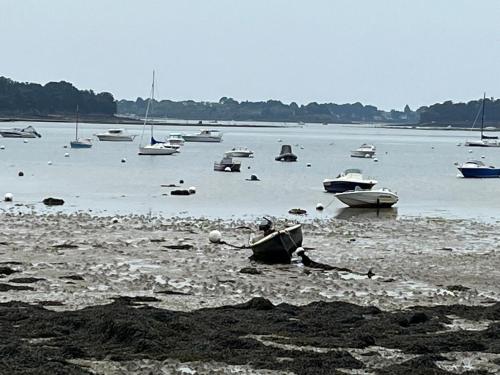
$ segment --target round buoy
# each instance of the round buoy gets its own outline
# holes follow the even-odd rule
[[[122,158],[121,161],[121,163],[126,163],[126,159],[124,158]]]
[[[480,157],[483,159],[486,157],[483,155]]]
[[[195,194],[196,192],[196,187],[192,186],[188,188],[188,192],[191,194]]]
[[[26,140],[23,141],[24,143],[28,143],[28,141]]]
[[[8,202],[12,202],[13,200],[13,194],[11,193],[6,193],[4,196],[4,201]]]
[[[225,167],[224,171],[227,172],[231,172],[231,168],[229,167]]]
[[[63,148],[67,149],[69,147],[66,145],[64,145]]]
[[[220,243],[222,238],[221,232],[217,230],[212,230],[209,234],[209,241],[212,243]]]
[[[4,150],[5,148],[4,144],[3,146],[2,144],[0,147],[1,150]]]
[[[52,161],[48,161],[47,163],[48,165],[52,165]]]
[[[248,165],[247,169],[251,169],[250,165],[249,167]]]
[[[365,158],[371,158],[372,156],[373,155],[367,154],[365,154]]]
[[[65,153],[64,156],[65,157],[69,157],[70,156],[69,153]]]
[[[378,162],[378,158],[374,158],[373,160],[374,162]]]
[[[19,171],[18,174],[19,178],[20,177],[24,176],[24,172],[23,171]]]
[[[250,181],[260,181],[260,180],[257,175],[253,174],[250,176]]]
[[[282,139],[279,139],[276,141],[281,142],[282,142]]]
[[[311,167],[311,163],[307,163],[306,165],[307,167]]]
[[[324,208],[323,204],[319,203],[316,205],[316,210],[321,211],[324,209]]]
[[[472,153],[474,151],[472,150],[468,150],[469,153]]]
[[[183,182],[185,181],[181,179],[179,182],[181,184],[185,183]]]

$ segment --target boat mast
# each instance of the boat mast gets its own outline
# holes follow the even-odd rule
[[[151,104],[151,109],[152,111],[152,107],[154,99],[154,95],[155,77],[155,72],[153,69],[153,77],[151,91],[151,100],[150,98]],[[153,136],[153,122],[151,122],[151,142],[152,144]]]
[[[485,103],[485,92],[483,96],[482,107],[481,125],[481,141],[483,138],[483,133],[484,121]]]
[[[79,115],[79,107],[77,103],[76,110],[76,118],[75,135],[75,140],[78,140],[78,131]]]

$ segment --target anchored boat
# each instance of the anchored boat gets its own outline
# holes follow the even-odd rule
[[[350,207],[373,208],[378,208],[391,207],[398,202],[399,198],[396,193],[393,192],[386,188],[381,188],[383,189],[367,190],[357,189],[353,191],[349,191],[335,194],[335,197]]]
[[[371,189],[377,182],[376,180],[364,178],[360,169],[346,169],[343,173],[339,174],[336,178],[332,179],[325,179],[323,182],[324,189],[328,192],[335,193],[340,193],[358,188],[365,189]]]

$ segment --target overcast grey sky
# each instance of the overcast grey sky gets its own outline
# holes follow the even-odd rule
[[[313,101],[342,103],[358,101],[385,109],[402,109],[407,102],[413,109],[443,100],[464,101],[480,97],[485,90],[488,96],[500,96],[500,0],[269,0],[46,0],[0,0],[0,74],[16,80],[43,83],[64,80],[71,82],[79,88],[112,92],[117,99],[134,99],[138,96],[148,97],[152,68],[157,70],[158,99],[216,101],[224,95],[239,100],[263,100],[274,99],[302,104]]]

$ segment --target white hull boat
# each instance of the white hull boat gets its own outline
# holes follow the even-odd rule
[[[77,105],[76,113],[75,134],[75,139],[72,141],[70,141],[70,147],[73,148],[80,149],[87,148],[91,148],[92,146],[92,140],[88,138],[79,138],[78,136],[79,122],[79,112],[78,107]]]
[[[138,154],[141,155],[170,155],[175,153],[179,151],[175,148],[170,146],[164,143],[155,143],[157,144],[142,146],[144,147],[139,147],[139,151]]]
[[[323,182],[324,189],[328,192],[333,193],[342,193],[346,191],[354,190],[357,188],[366,189],[370,189],[377,184],[377,181],[373,179],[367,179],[363,177],[361,170],[357,169],[347,169],[342,173],[335,178],[331,179],[325,179]]]
[[[372,158],[375,154],[376,150],[375,146],[367,144],[362,144],[358,149],[351,151],[351,157],[368,158]]]
[[[370,207],[379,208],[390,207],[397,203],[399,199],[397,194],[385,188],[381,189],[371,190],[357,190],[340,193],[335,194],[335,197],[350,207],[356,207],[366,208]]]
[[[21,128],[5,129],[0,129],[0,135],[5,138],[40,138],[41,136],[32,126],[28,126],[28,127],[20,129]]]
[[[183,135],[183,139],[187,142],[221,142],[222,140],[222,132],[215,130],[201,130],[199,133]]]
[[[124,129],[109,129],[107,132],[103,133],[96,134],[96,136],[99,140],[100,141],[106,141],[125,142],[129,142],[133,141],[136,136],[137,135],[131,135],[127,133],[126,133]]]
[[[171,145],[176,145],[180,146],[184,145],[185,142],[183,137],[181,133],[170,133],[168,138],[167,139],[167,143]]]
[[[225,155],[226,155],[230,157],[253,157],[253,151],[252,151],[247,148],[234,148],[231,150],[226,152]]]

